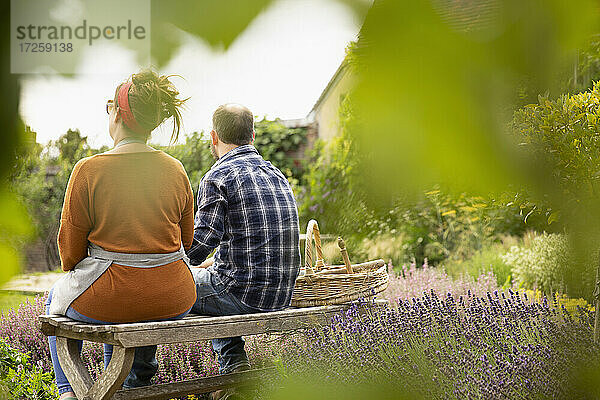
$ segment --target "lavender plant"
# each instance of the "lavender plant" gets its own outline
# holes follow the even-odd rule
[[[571,378],[582,362],[600,366],[600,347],[592,341],[590,308],[579,308],[577,316],[572,316],[561,303],[531,298],[531,294],[496,290],[494,276],[485,276],[477,280],[453,281],[440,270],[427,267],[417,269],[414,265],[404,269],[404,277],[393,276],[387,296],[398,306],[372,309],[368,312],[359,304],[335,318],[330,326],[287,335],[248,337],[246,347],[253,365],[275,363],[282,376],[292,377],[305,376],[317,387],[343,383],[349,389],[357,386],[387,388],[394,393],[409,393],[406,398],[572,398],[576,387]],[[15,348],[30,354],[29,359],[42,371],[52,371],[46,339],[39,330],[38,315],[44,312],[44,298],[40,298],[0,317],[0,335]],[[154,383],[165,383],[217,374],[217,364],[207,341],[158,347],[159,371],[154,379]],[[85,343],[82,357],[94,378],[102,369],[102,350],[100,345]],[[263,391],[260,396],[270,398],[277,393]],[[596,382],[591,378],[585,382]]]
[[[0,336],[14,348],[24,354],[29,354],[29,362],[39,368],[44,372],[53,372],[48,345],[47,337],[42,334],[38,316],[45,313],[45,304],[46,296],[39,296],[31,302],[27,301],[20,305],[17,309],[11,310],[0,316]],[[153,383],[167,383],[218,374],[218,364],[212,353],[209,341],[202,341],[169,345],[159,346],[157,353],[157,360],[159,364],[158,372],[153,379]],[[103,369],[103,353],[102,346],[97,343],[84,342],[82,353],[82,358],[91,375],[95,379],[100,375]],[[267,341],[267,337],[256,337],[249,340],[247,345],[249,356],[252,362],[257,365],[265,364],[273,352],[269,350],[269,346],[261,346],[261,342]],[[277,340],[277,347],[281,347],[281,342]],[[271,342],[274,348],[276,342]]]
[[[40,296],[31,301],[27,300],[16,309],[9,310],[0,316],[0,336],[15,349],[23,353],[29,353],[29,361],[41,368],[44,372],[48,372],[52,371],[50,356],[47,339],[42,333],[40,329],[41,325],[38,320],[38,316],[45,313],[45,305],[46,296]]]
[[[389,285],[383,295],[390,303],[395,304],[398,299],[407,299],[422,296],[424,292],[428,292],[432,290],[441,295],[445,295],[450,293],[456,298],[469,292],[475,295],[484,295],[488,292],[492,292],[499,289],[496,279],[492,271],[480,275],[476,280],[470,276],[461,276],[460,278],[454,279],[447,274],[443,269],[435,267],[429,267],[426,261],[419,269],[413,261],[409,266],[403,265],[401,273],[396,273],[391,265],[389,265],[390,276]]]
[[[449,294],[440,298],[433,290],[420,297],[398,301],[398,308],[384,307],[366,313],[359,305],[335,318],[331,326],[307,331],[300,340],[296,353],[285,355],[289,375],[327,386],[333,384],[345,388],[363,385],[374,385],[393,389],[398,393],[410,393],[421,398],[480,398],[489,399],[512,398],[570,398],[573,390],[571,379],[581,362],[600,362],[600,347],[592,341],[591,315],[582,310],[583,315],[576,319],[546,302],[530,302],[525,296],[513,291],[488,293],[484,296],[476,296],[469,292],[457,300]]]

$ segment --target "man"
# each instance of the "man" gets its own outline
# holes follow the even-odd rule
[[[187,253],[193,265],[202,264],[215,247],[214,262],[205,268],[192,268],[197,290],[197,300],[191,311],[198,314],[216,316],[263,312],[283,309],[290,304],[292,292],[300,265],[298,209],[290,186],[284,175],[269,162],[264,160],[252,144],[255,136],[253,114],[244,106],[233,104],[219,106],[213,115],[213,129],[211,133],[211,151],[217,161],[201,180],[198,195],[198,208],[195,218],[194,241]],[[212,345],[218,356],[221,374],[247,369],[249,365],[242,337],[213,339]]]

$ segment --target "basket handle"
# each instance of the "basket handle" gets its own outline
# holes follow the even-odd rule
[[[341,237],[338,237],[337,242],[338,240],[338,246],[342,255],[343,259],[346,269],[347,273],[350,274],[354,273],[348,254],[345,242]]]
[[[306,234],[305,247],[305,266],[307,270],[313,266],[312,244],[314,236],[316,254],[315,267],[316,271],[324,267],[324,263],[321,243],[320,234],[317,221],[313,219],[308,222]]]

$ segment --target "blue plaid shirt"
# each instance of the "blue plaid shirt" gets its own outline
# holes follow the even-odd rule
[[[214,248],[219,247],[214,256],[215,262],[208,270],[215,274],[227,285],[227,290],[244,304],[264,311],[282,309],[290,304],[293,289],[300,265],[299,226],[296,201],[290,186],[284,175],[269,162],[264,160],[252,145],[242,145],[223,155],[203,177],[199,183],[198,208],[195,218],[194,239],[192,247],[187,252],[192,264],[201,264]]]

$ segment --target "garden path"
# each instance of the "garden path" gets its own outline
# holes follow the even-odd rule
[[[0,288],[0,291],[19,292],[19,293],[35,295],[38,294],[43,294],[49,290],[52,286],[63,274],[63,272],[47,272],[49,273],[24,274],[15,276],[7,283]]]

